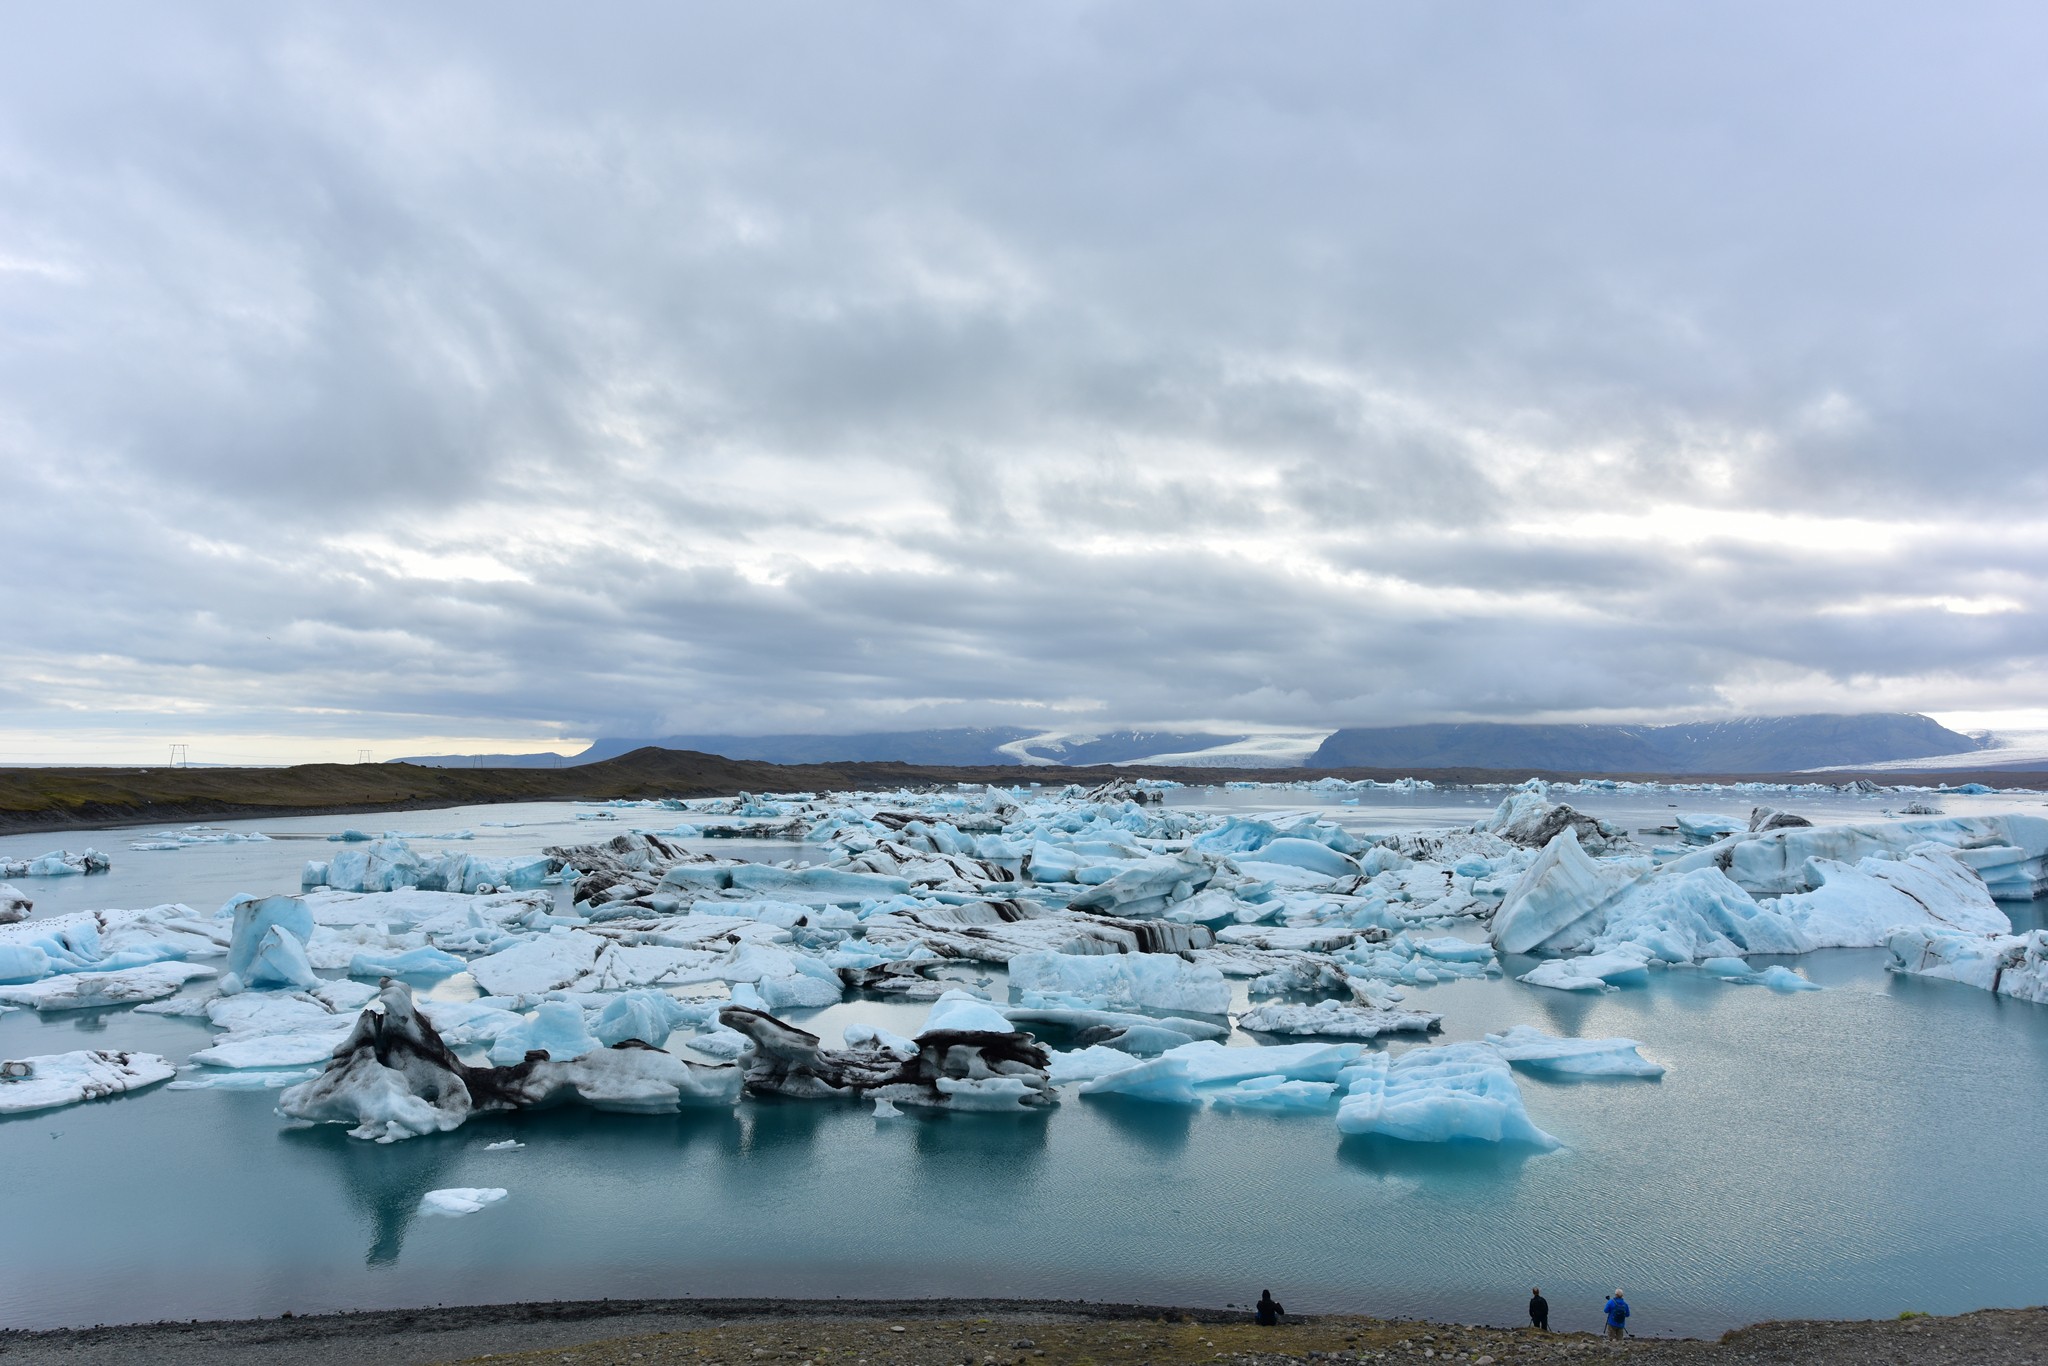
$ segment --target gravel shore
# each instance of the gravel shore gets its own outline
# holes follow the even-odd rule
[[[248,1321],[0,1333],[0,1362],[181,1366],[273,1362],[333,1366],[409,1366],[414,1363],[488,1362],[495,1366],[748,1366],[772,1362],[873,1366],[1130,1366],[1224,1362],[1235,1366],[1367,1362],[1486,1366],[1624,1360],[1635,1366],[1745,1366],[1749,1363],[1911,1363],[2016,1366],[2048,1362],[2048,1309],[1987,1310],[1951,1318],[1766,1323],[1734,1331],[1715,1341],[1643,1338],[1616,1343],[1592,1336],[1340,1316],[1301,1318],[1275,1329],[1256,1328],[1241,1313],[1063,1302],[701,1300],[475,1306]]]

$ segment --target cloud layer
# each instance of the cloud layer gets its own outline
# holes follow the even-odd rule
[[[1461,718],[1669,718],[1746,710],[1902,708],[1982,714],[2040,709],[2048,676],[2048,256],[2040,252],[2048,94],[2035,72],[2048,21],[2020,4],[1880,14],[1864,6],[1244,6],[1078,4],[1017,7],[504,8],[37,11],[0,56],[0,456],[6,500],[0,759],[153,758],[168,739],[224,760],[532,746],[594,734],[878,728],[962,723],[1328,725]]]

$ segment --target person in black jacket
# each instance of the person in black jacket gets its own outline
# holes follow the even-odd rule
[[[1532,1288],[1528,1311],[1532,1326],[1540,1331],[1548,1332],[1548,1303],[1539,1288]]]
[[[1255,1308],[1255,1323],[1264,1326],[1276,1326],[1285,1308],[1274,1300],[1269,1290],[1264,1290]]]

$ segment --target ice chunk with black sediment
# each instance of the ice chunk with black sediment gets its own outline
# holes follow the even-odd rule
[[[57,877],[83,875],[108,872],[111,866],[109,857],[92,847],[81,851],[59,850],[26,860],[0,857],[0,877]]]
[[[280,1099],[280,1113],[302,1121],[352,1123],[351,1136],[385,1143],[455,1129],[473,1113],[577,1101],[603,1108],[643,1113],[675,1111],[685,1104],[728,1105],[737,1100],[742,1080],[736,1068],[696,1064],[631,1042],[568,1061],[529,1057],[509,1067],[469,1067],[461,1062],[416,1007],[409,986],[393,980],[359,1018],[320,1076],[290,1089]]]
[[[1442,1015],[1428,1011],[1372,1008],[1327,999],[1310,1005],[1274,1002],[1257,1006],[1237,1018],[1238,1027],[1247,1031],[1287,1035],[1369,1039],[1396,1033],[1432,1033],[1441,1029]]]
[[[32,909],[33,903],[26,893],[8,883],[0,882],[0,924],[14,923],[25,919]]]
[[[466,1077],[468,1071],[416,1009],[409,988],[394,982],[360,1015],[320,1076],[285,1091],[278,1108],[287,1117],[313,1122],[351,1123],[350,1136],[385,1143],[458,1128],[475,1106]]]
[[[1231,988],[1215,966],[1193,964],[1173,954],[1075,955],[1040,951],[1015,955],[1008,963],[1011,985],[1018,990],[1056,994],[1098,1009],[1127,1009],[1138,1007],[1220,1015],[1228,1010]]]
[[[1986,935],[1945,927],[1922,926],[1896,930],[1887,936],[1885,947],[1892,953],[1894,971],[1964,984],[2025,1001],[2048,1004],[2048,931],[2038,930],[2016,935]]]
[[[1021,1004],[998,1007],[1013,1025],[1037,1025],[1073,1031],[1076,1042],[1085,1046],[1102,1045],[1127,1052],[1161,1052],[1181,1044],[1204,1039],[1223,1040],[1230,1035],[1229,1025],[1181,1016],[1151,1016],[1128,1012],[1079,1008],[1050,1003],[1039,993],[1026,993]]]
[[[918,1052],[907,1058],[875,1036],[843,1049],[824,1049],[818,1037],[762,1011],[736,1005],[721,1010],[721,1023],[751,1039],[755,1046],[745,1077],[748,1090],[805,1099],[886,1099],[895,1104],[971,1110],[1012,1110],[1048,1106],[1058,1102],[1048,1074],[1048,1052],[1027,1034],[1007,1028],[1003,1031],[928,1027],[917,1037]]]
[[[1473,831],[1493,834],[1525,848],[1543,848],[1565,829],[1572,831],[1578,843],[1603,848],[1626,837],[1624,830],[1577,811],[1568,805],[1549,801],[1547,790],[1541,788],[1514,792],[1504,799],[1490,816],[1474,824]]]
[[[1488,1034],[1485,1039],[1511,1063],[1533,1071],[1572,1076],[1595,1077],[1661,1077],[1667,1069],[1663,1065],[1640,1057],[1638,1041],[1619,1037],[1589,1039],[1552,1036],[1532,1026],[1518,1025],[1501,1034]]]
[[[144,1088],[171,1079],[176,1070],[166,1058],[152,1053],[103,1050],[86,1050],[0,1062],[0,1114],[15,1114],[60,1107]]]
[[[727,1107],[738,1101],[744,1081],[738,1068],[727,1065],[709,1066],[693,1063],[630,1039],[616,1046],[597,1049],[574,1059],[525,1063],[523,1074],[514,1077],[505,1088],[512,1104],[524,1107],[576,1102],[610,1112],[654,1114],[674,1112],[685,1106]]]
[[[1465,1142],[1523,1144],[1548,1149],[1559,1144],[1531,1121],[1509,1067],[1496,1049],[1485,1043],[1458,1043],[1411,1050],[1396,1058],[1374,1053],[1363,1057],[1340,1078],[1347,1088],[1339,1103],[1335,1124],[1342,1135],[1373,1135],[1415,1143]]]

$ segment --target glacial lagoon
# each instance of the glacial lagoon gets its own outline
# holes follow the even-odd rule
[[[2048,1129],[2048,1007],[1888,972],[1885,950],[1845,948],[1781,959],[1827,990],[1788,994],[1726,984],[1693,969],[1652,970],[1647,984],[1594,995],[1538,989],[1513,980],[1536,960],[1504,957],[1505,976],[1407,988],[1407,1004],[1443,1014],[1443,1041],[1474,1040],[1522,1023],[1559,1035],[1632,1037],[1669,1070],[1659,1081],[1552,1080],[1516,1073],[1530,1117],[1564,1144],[1556,1151],[1340,1137],[1326,1114],[1261,1114],[1068,1094],[1054,1110],[1021,1114],[917,1113],[879,1121],[863,1106],[748,1098],[737,1107],[641,1117],[562,1109],[479,1116],[458,1130],[386,1146],[350,1140],[338,1126],[288,1129],[273,1091],[163,1089],[0,1120],[7,1236],[0,1240],[0,1324],[18,1327],[530,1299],[708,1295],[866,1296],[993,1295],[1243,1305],[1268,1285],[1293,1308],[1518,1323],[1529,1285],[1543,1285],[1559,1328],[1592,1328],[1605,1291],[1626,1286],[1641,1333],[1708,1333],[1764,1317],[1890,1315],[2048,1302],[2048,1227],[2038,1214],[2040,1144]],[[673,816],[549,804],[225,824],[272,840],[134,852],[141,830],[0,838],[0,858],[95,844],[114,858],[107,875],[22,880],[37,914],[182,902],[208,914],[233,894],[297,891],[300,868],[342,827],[475,836],[453,847],[495,858],[672,822]],[[1367,793],[1348,803],[1301,790],[1174,791],[1169,803],[1246,812],[1311,810],[1363,834],[1467,823],[1491,810],[1501,793]],[[180,1063],[216,1037],[206,1021],[109,1009],[40,1017],[26,1009],[0,1015],[0,1058],[91,1048],[151,1050]],[[1759,800],[1824,821],[1874,820],[1900,796],[1590,792],[1570,796],[1579,810],[1640,830],[1680,809],[1743,815]],[[856,1020],[913,1035],[930,1004],[877,998],[782,1014],[830,1041]],[[448,1187],[506,1187],[508,1199],[460,1220],[420,1217],[421,1196]],[[2038,797],[1942,795],[1949,814],[2045,811]],[[715,841],[714,853],[770,859],[814,856],[804,845]],[[1001,997],[1002,973],[963,963],[945,973]],[[2039,925],[2039,904],[2004,903],[2018,929]]]

